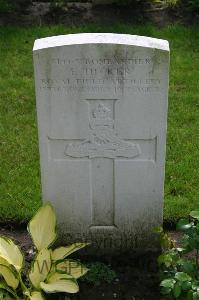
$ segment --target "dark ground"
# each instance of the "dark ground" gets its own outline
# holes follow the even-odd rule
[[[121,300],[158,300],[162,299],[159,290],[159,282],[157,266],[156,262],[158,253],[148,252],[141,255],[126,254],[115,257],[102,257],[98,258],[89,256],[81,256],[81,261],[84,263],[89,263],[99,261],[109,265],[115,272],[117,276],[115,280],[111,284],[103,283],[97,286],[83,282],[80,282],[80,293],[71,297],[70,300],[112,300],[116,299]],[[0,235],[5,235],[11,237],[22,249],[25,253],[26,257],[27,267],[30,262],[33,255],[33,246],[25,227],[17,227],[13,225],[1,225],[0,230]],[[56,297],[61,300],[62,298]]]
[[[158,4],[154,5],[148,3],[144,6],[136,5],[125,6],[109,5],[92,6],[91,3],[86,3],[72,2],[62,7],[53,5],[47,2],[41,2],[35,1],[30,6],[17,10],[16,9],[9,12],[0,12],[0,25],[12,25],[19,26],[44,25],[63,24],[67,26],[73,26],[96,23],[98,24],[109,25],[115,23],[121,23],[135,24],[152,23],[161,26],[163,26],[174,23],[190,25],[198,22],[198,15],[192,13],[183,6],[179,6],[172,8],[159,7]]]

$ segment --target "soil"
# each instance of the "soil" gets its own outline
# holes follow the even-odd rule
[[[117,299],[122,300],[158,300],[162,299],[159,290],[159,281],[156,260],[159,253],[150,251],[152,252],[147,252],[140,255],[134,253],[111,257],[105,256],[100,257],[88,256],[81,256],[81,262],[88,263],[99,261],[110,265],[111,269],[115,271],[117,277],[111,284],[103,283],[99,286],[92,285],[84,282],[80,282],[80,294],[72,296],[68,299],[75,300],[113,300]],[[28,268],[32,257],[34,253],[33,245],[25,227],[17,227],[14,225],[1,225],[0,231],[0,235],[9,236],[21,247],[25,254],[26,260],[26,268]],[[179,237],[177,232],[171,232],[171,236],[177,240]],[[58,297],[57,298],[66,300],[68,298]]]

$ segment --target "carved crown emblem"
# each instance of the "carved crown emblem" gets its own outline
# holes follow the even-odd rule
[[[112,126],[114,121],[113,120],[111,116],[111,110],[105,106],[101,103],[99,103],[96,108],[95,107],[92,111],[92,122],[93,122],[95,126]]]

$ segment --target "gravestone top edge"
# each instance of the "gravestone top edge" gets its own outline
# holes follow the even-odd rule
[[[54,36],[35,40],[34,46],[33,48],[33,52],[39,50],[57,47],[73,45],[92,44],[116,44],[121,45],[136,46],[150,48],[167,51],[169,52],[169,44],[167,40],[160,39],[142,36],[125,34],[103,33],[80,33],[78,34],[73,34]]]

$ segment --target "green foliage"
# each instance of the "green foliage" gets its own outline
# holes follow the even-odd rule
[[[79,262],[66,258],[71,254],[87,245],[86,243],[78,243],[65,247],[60,247],[54,250],[50,248],[56,238],[56,217],[53,208],[49,202],[39,209],[39,210],[30,222],[28,229],[35,247],[36,249],[36,254],[32,263],[28,276],[24,281],[22,278],[22,272],[24,264],[24,260],[23,255],[20,249],[12,240],[2,236],[0,236],[0,299],[43,300],[47,298],[44,294],[61,292],[70,293],[77,293],[79,290],[77,279],[87,273],[88,269]],[[26,285],[28,281],[28,287]]]
[[[157,3],[163,5],[172,6],[176,5],[179,0],[112,0],[106,1],[102,0],[102,4],[106,3],[109,4],[115,4],[123,6],[130,5],[143,5],[147,3]],[[99,3],[101,2],[98,0],[98,4]]]
[[[0,0],[0,13],[7,13],[17,11],[23,12],[31,3],[33,1],[29,0],[18,0],[12,1],[14,0]]]
[[[180,0],[151,0],[152,2],[160,4],[166,6],[171,7],[176,5],[179,1]]]
[[[110,267],[103,263],[99,262],[95,262],[95,263],[88,264],[87,266],[89,269],[89,271],[81,280],[86,282],[89,283],[93,284],[97,286],[104,282],[108,283],[112,283],[113,281],[116,277],[116,273]]]
[[[199,13],[199,0],[189,0],[187,1],[187,5],[189,9],[189,10],[193,11],[191,12]]]
[[[161,246],[162,246],[163,252],[158,258],[158,266],[159,264],[161,282],[160,285],[161,289],[161,293],[170,299],[191,300],[199,300],[199,211],[191,211],[189,219],[184,219],[180,220],[177,225],[177,229],[183,232],[184,234],[181,241],[181,248],[176,247],[175,242],[172,242],[168,235],[164,233],[161,229],[155,231],[159,234]],[[186,255],[192,253],[191,257]]]
[[[197,16],[198,16],[199,12],[199,0],[179,0],[179,4],[180,6],[185,12],[190,13],[191,13],[191,16],[193,16],[193,14]]]
[[[0,13],[4,13],[12,11],[14,8],[12,4],[13,3],[8,2],[10,1],[4,0],[0,0]]]
[[[158,227],[154,229],[154,233],[158,234],[161,247],[163,248],[161,249],[169,249],[174,247],[175,246],[175,242],[169,237],[169,235],[164,232],[162,227]]]
[[[0,300],[9,300],[13,299],[14,296],[15,298],[15,293],[13,293],[11,289],[5,284],[2,282],[0,282]]]

